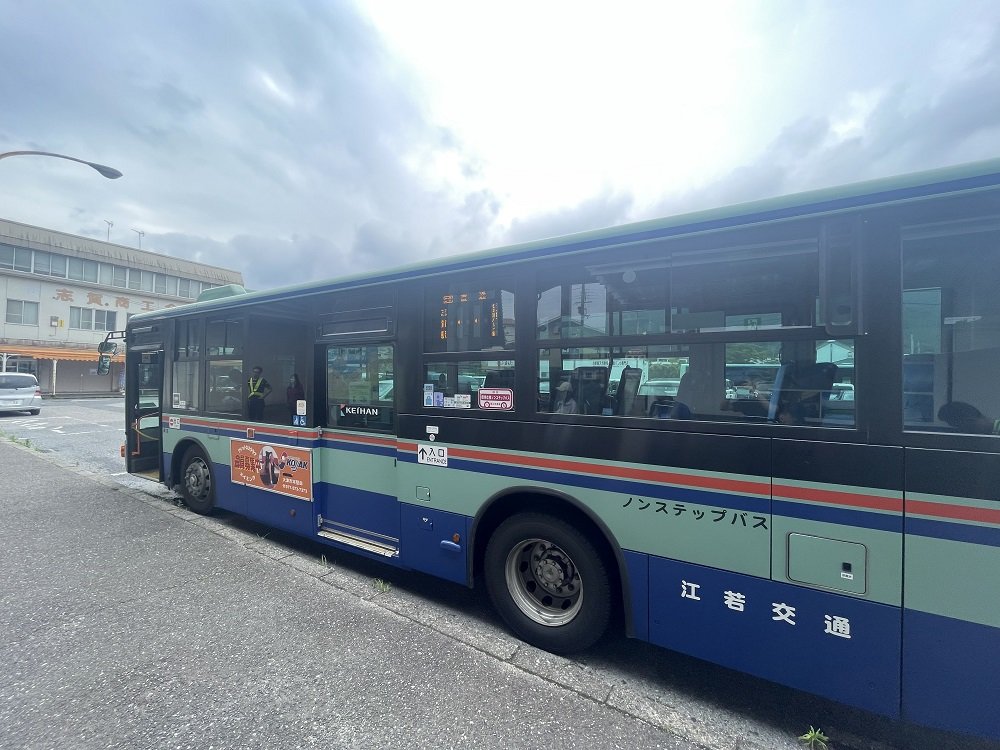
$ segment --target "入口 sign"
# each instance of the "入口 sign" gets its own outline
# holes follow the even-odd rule
[[[418,444],[417,449],[417,459],[419,464],[433,465],[438,466],[447,467],[448,463],[448,454],[447,447],[424,444]]]

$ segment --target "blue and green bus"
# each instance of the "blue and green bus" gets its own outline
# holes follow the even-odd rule
[[[420,265],[260,292],[221,287],[191,305],[135,315],[123,335],[127,349],[127,469],[178,488],[194,512],[225,509],[331,546],[470,586],[482,584],[508,628],[527,642],[560,654],[588,648],[620,618],[627,635],[861,708],[925,725],[1000,739],[1000,335],[1000,160],[768,200],[446,258]]]

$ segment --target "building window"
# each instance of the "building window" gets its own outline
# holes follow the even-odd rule
[[[127,285],[129,289],[137,290],[141,290],[141,271],[137,269],[128,269],[128,281]]]
[[[116,330],[116,312],[101,310],[93,310],[89,308],[70,307],[70,329],[106,331]]]
[[[113,266],[106,263],[101,263],[99,271],[100,274],[99,279],[99,283],[104,286],[110,286],[112,281],[112,274]]]
[[[113,266],[112,286],[124,288],[127,286],[127,268],[118,266]]]
[[[191,296],[190,291],[190,287],[191,283],[190,280],[181,278],[179,281],[179,287],[178,296],[188,298]]]
[[[154,291],[159,294],[166,294],[167,282],[167,277],[163,274],[156,273],[154,276]]]
[[[34,256],[34,273],[42,275],[49,275],[51,271],[51,261],[52,259],[50,253],[42,251],[35,251]]]
[[[59,254],[52,254],[51,263],[51,270],[50,275],[57,277],[64,278],[67,276],[67,257]]]
[[[31,273],[32,251],[28,249],[5,244],[0,244],[0,267]]]
[[[26,248],[15,247],[14,252],[14,270],[31,273],[32,251]]]
[[[96,310],[94,314],[94,326],[95,330],[100,330],[111,331],[116,330],[116,312],[100,310]]]
[[[6,323],[28,325],[38,325],[38,303],[20,300],[8,299],[6,310]]]
[[[91,283],[98,283],[99,275],[99,264],[95,261],[78,258],[69,258],[69,278],[73,280],[83,281]]]
[[[93,330],[93,310],[88,308],[70,307],[70,329]]]

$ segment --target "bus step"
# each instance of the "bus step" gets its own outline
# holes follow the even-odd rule
[[[319,536],[347,545],[380,555],[390,558],[398,557],[399,552],[397,548],[390,545],[378,543],[371,540],[345,533],[332,531],[327,529],[321,529],[318,533]]]

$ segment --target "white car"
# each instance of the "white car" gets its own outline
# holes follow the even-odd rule
[[[37,380],[34,375],[27,373],[0,372],[0,413],[7,412],[27,412],[33,415],[39,414],[42,403],[41,391]]]

